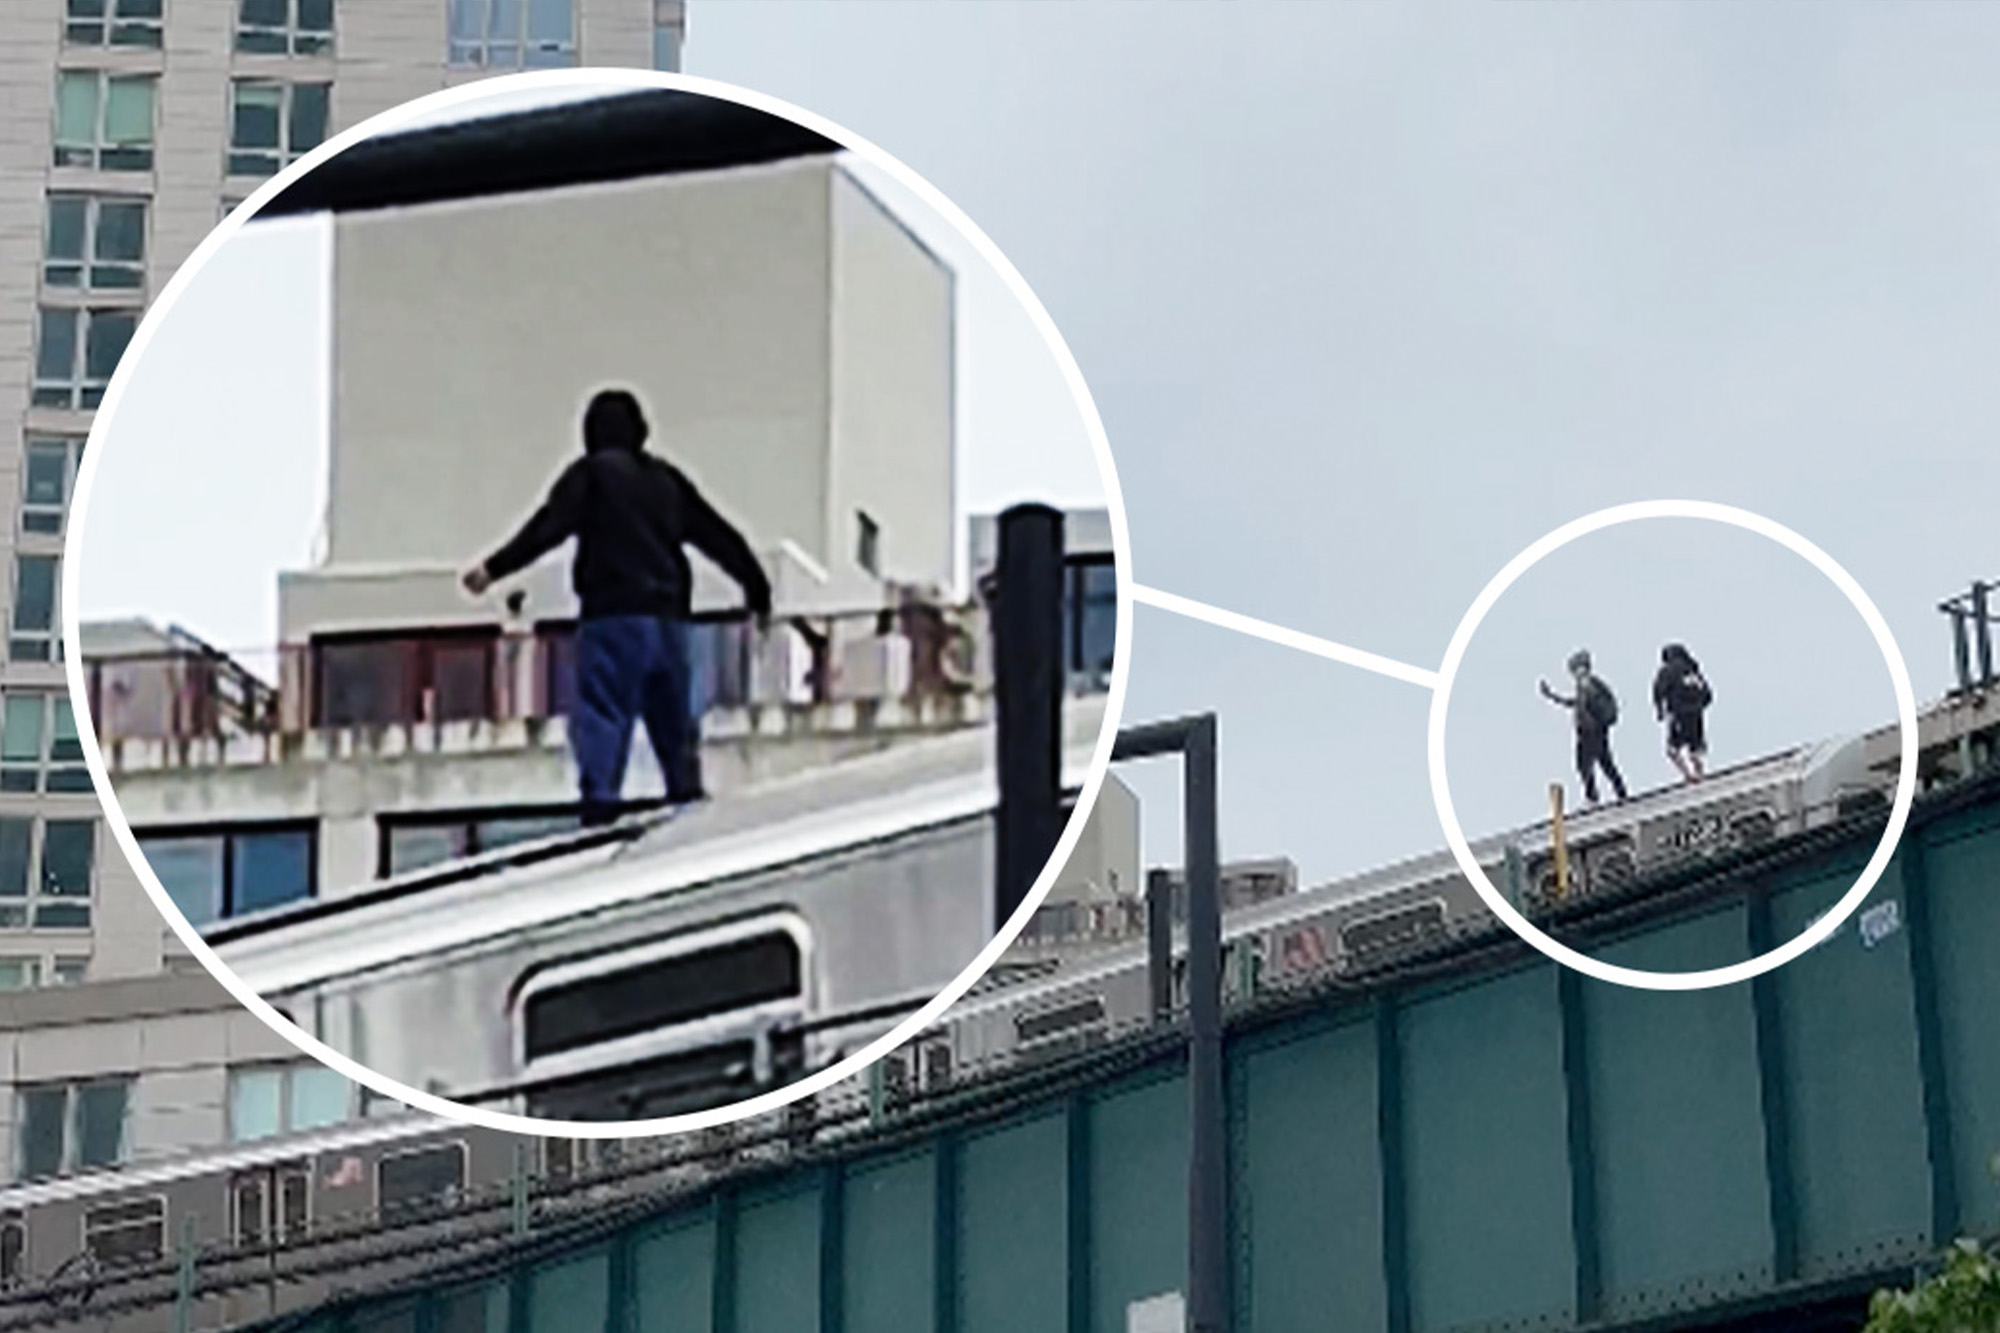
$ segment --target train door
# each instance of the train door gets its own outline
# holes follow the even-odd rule
[[[311,1172],[307,1163],[295,1162],[237,1172],[232,1178],[230,1192],[232,1237],[239,1247],[260,1248],[304,1237],[311,1223]]]

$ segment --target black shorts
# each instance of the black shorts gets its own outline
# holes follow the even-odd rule
[[[1698,712],[1670,714],[1667,742],[1668,750],[1685,750],[1698,754],[1706,753],[1704,715]]]

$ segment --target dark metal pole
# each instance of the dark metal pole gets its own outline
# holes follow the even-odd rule
[[[1222,1071],[1220,874],[1217,799],[1217,727],[1212,713],[1120,730],[1114,745],[1113,763],[1178,753],[1183,762],[1185,865],[1188,941],[1190,1143],[1188,1189],[1188,1328],[1191,1333],[1228,1333],[1228,1252],[1226,1173],[1226,1129]],[[1171,886],[1162,875],[1149,884],[1149,970],[1156,1015],[1160,1013],[1162,990],[1171,1004]],[[1158,944],[1162,921],[1166,924],[1168,948]]]
[[[1979,683],[1982,688],[1992,685],[1995,680],[1993,637],[1993,620],[1989,607],[1989,594],[1995,586],[1979,580],[1973,584],[1971,592],[1971,617],[1976,628]]]
[[[1191,1128],[1189,1198],[1190,1333],[1222,1333],[1226,1328],[1227,1239],[1221,1007],[1221,943],[1217,795],[1216,722],[1212,714],[1193,720],[1185,753],[1184,792],[1187,854]]]
[[[1959,692],[1970,693],[1972,689],[1971,644],[1966,614],[1953,602],[1948,602],[1942,608],[1950,618],[1952,624],[1954,659]]]
[[[1003,925],[1020,906],[1046,863],[1061,832],[1061,767],[1063,518],[1059,511],[1037,503],[1008,508],[1000,517],[997,586],[992,598],[999,799],[996,828],[995,926]]]
[[[1148,973],[1151,1012],[1155,1023],[1164,1023],[1171,1020],[1173,1003],[1172,966],[1173,934],[1173,884],[1171,874],[1163,869],[1149,871],[1146,898]]]

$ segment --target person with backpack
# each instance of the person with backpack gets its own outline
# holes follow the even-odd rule
[[[617,816],[634,728],[642,717],[665,780],[667,801],[679,805],[704,799],[690,622],[693,579],[685,547],[701,551],[742,587],[750,615],[762,626],[771,614],[772,585],[745,538],[700,494],[685,474],[645,448],[650,429],[637,398],[625,389],[599,392],[587,406],[582,425],[584,453],[558,476],[545,502],[510,540],[462,577],[466,590],[476,597],[574,537],[573,584],[580,606],[576,643],[576,695],[567,726],[579,773],[582,821],[587,827],[609,823]]]
[[[1609,686],[1592,672],[1592,659],[1587,650],[1580,650],[1570,656],[1567,665],[1577,690],[1573,696],[1560,695],[1544,680],[1538,682],[1542,695],[1553,703],[1571,709],[1576,737],[1576,762],[1586,800],[1595,806],[1599,799],[1595,774],[1601,768],[1619,801],[1627,800],[1627,790],[1609,748],[1609,731],[1618,718],[1618,703]]]
[[[1694,658],[1683,644],[1671,643],[1662,648],[1660,667],[1652,689],[1657,718],[1667,724],[1666,748],[1668,756],[1687,782],[1702,779],[1705,753],[1705,710],[1712,702],[1712,692]]]

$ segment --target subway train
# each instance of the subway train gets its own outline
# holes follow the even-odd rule
[[[1860,738],[1793,748],[1714,772],[1702,781],[1638,794],[1631,800],[1573,814],[1564,819],[1572,901],[1616,893],[1640,879],[1888,807],[1894,775],[1869,769]],[[1223,977],[1227,1001],[1237,1004],[1310,979],[1355,978],[1468,934],[1502,928],[1446,850],[1243,908],[1225,917]],[[1134,940],[1064,962],[1024,963],[1013,976],[998,968],[981,987],[885,1062],[876,1077],[897,1101],[947,1090],[987,1067],[1012,1068],[1073,1053],[1147,1024],[1151,995],[1144,942]],[[1552,905],[1556,888],[1550,820],[1470,843],[1490,882],[1530,914]]]
[[[208,938],[235,975],[315,1037],[383,1075],[450,1099],[562,1121],[648,1119],[736,1102],[836,1062],[915,1012],[965,968],[994,935],[994,734],[987,728],[939,736],[721,797],[685,812],[532,844],[371,885],[358,893],[228,922]],[[1106,714],[1102,697],[1075,697],[1065,709],[1064,774],[1072,791],[1085,775]]]
[[[698,1169],[662,1157],[663,1141],[532,1139],[473,1129],[381,1102],[388,1116],[255,1145],[0,1188],[0,1329],[85,1328],[110,1333],[164,1333],[171,1328],[184,1247],[199,1248],[196,1327],[234,1326],[310,1305],[362,1277],[371,1283],[395,1279],[458,1252],[502,1242],[524,1222],[583,1216],[631,1194],[636,1166],[662,1188]]]
[[[94,1313],[88,1326],[123,1333],[163,1328],[175,1280],[172,1252],[185,1235],[204,1244],[203,1284],[222,1283],[232,1319],[297,1307],[324,1292],[327,1271],[392,1277],[400,1267],[503,1236],[524,1206],[541,1216],[605,1208],[642,1189],[671,1188],[750,1157],[860,1133],[935,1096],[968,1089],[977,1080],[1084,1050],[1151,1022],[1144,944],[1131,942],[1077,957],[1005,957],[971,993],[916,1039],[852,1080],[760,1121],[702,1134],[635,1141],[519,1140],[410,1114],[164,1163],[0,1189],[0,1278],[17,1292],[0,1300],[0,1330],[59,1320],[63,1300],[103,1311],[151,1285],[153,1304],[128,1316]],[[1702,783],[1663,790],[1573,817],[1567,826],[1578,896],[1611,893],[1641,877],[1885,807],[1893,780],[1865,768],[1858,743],[1797,748],[1718,772]],[[1311,978],[1365,976],[1435,942],[1498,925],[1443,852],[1234,911],[1225,922],[1225,984],[1237,1004]],[[1548,824],[1540,823],[1474,843],[1475,854],[1504,889],[1511,859],[1530,907],[1549,893]],[[895,867],[906,854],[921,862],[958,836],[947,824],[909,830],[869,848],[847,845],[829,857]],[[71,1279],[68,1295],[21,1294],[20,1282]],[[687,937],[713,943],[715,925],[703,920]]]

